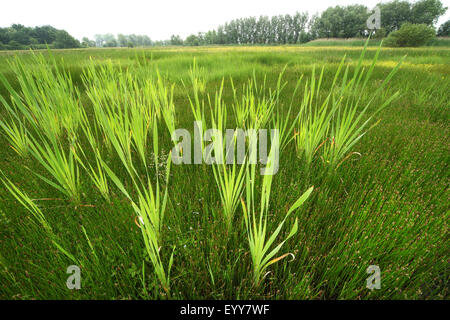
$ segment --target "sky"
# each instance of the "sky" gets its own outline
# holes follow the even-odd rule
[[[65,30],[78,39],[86,36],[92,39],[95,34],[111,33],[115,35],[119,33],[148,35],[152,40],[160,40],[169,39],[172,34],[177,34],[184,38],[190,34],[211,30],[230,20],[243,17],[265,15],[271,16],[281,14],[293,14],[297,11],[313,13],[321,12],[330,6],[356,4],[363,4],[369,8],[373,8],[381,0],[262,0],[146,0],[53,0],[15,0],[3,2],[0,7],[0,27],[7,27],[14,23],[32,27],[44,25],[51,25],[56,28]],[[450,8],[445,16],[440,18],[439,23],[443,23],[450,18]],[[445,6],[450,7],[450,0],[442,0]]]

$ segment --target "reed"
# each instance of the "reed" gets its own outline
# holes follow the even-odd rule
[[[309,188],[304,194],[297,199],[287,212],[283,219],[271,233],[268,227],[268,220],[270,205],[270,198],[273,178],[273,174],[270,174],[270,170],[263,176],[259,206],[256,205],[256,174],[256,165],[248,165],[246,172],[246,197],[241,199],[241,203],[246,227],[251,258],[252,259],[253,279],[254,284],[258,286],[267,274],[263,274],[270,265],[279,261],[287,256],[287,254],[274,258],[279,252],[288,239],[289,239],[297,232],[298,226],[298,218],[295,218],[294,223],[291,228],[288,235],[284,237],[282,241],[276,244],[275,241],[280,234],[283,227],[290,215],[304,203],[308,198],[313,190],[313,187]],[[268,167],[273,169],[274,152],[272,147],[269,154]]]
[[[367,71],[362,65],[367,48],[367,42],[360,56],[352,77],[349,76],[349,65],[346,66],[344,72],[345,57],[341,60],[328,93],[321,98],[324,68],[321,69],[320,77],[316,77],[315,66],[313,69],[310,81],[305,84],[303,97],[299,110],[297,124],[294,130],[294,137],[297,153],[300,158],[305,159],[308,167],[318,155],[325,165],[335,169],[339,167],[343,162],[357,152],[352,151],[352,147],[370,130],[369,125],[375,116],[399,96],[399,91],[387,96],[382,92],[400,67],[402,60],[395,66],[377,89],[370,94],[366,103],[362,99],[367,96],[360,93],[365,92],[381,50],[380,45]],[[379,104],[372,113],[368,113],[375,100]]]
[[[277,85],[275,89],[268,88],[267,83],[267,78],[265,75],[261,85],[259,84],[257,78],[255,69],[253,72],[253,77],[242,85],[241,94],[240,94],[235,86],[232,78],[230,76],[230,81],[233,93],[233,102],[232,107],[235,117],[236,127],[245,129],[250,128],[257,130],[261,128],[267,128],[267,126],[270,122],[272,120],[275,108],[279,101],[279,97],[286,83],[282,83],[282,78],[286,68],[286,66],[278,77]]]
[[[367,48],[368,41],[363,49],[352,77],[348,82],[349,70],[347,67],[343,76],[342,83],[338,90],[337,99],[342,101],[334,111],[332,117],[330,128],[330,133],[328,141],[324,144],[322,156],[323,162],[333,168],[337,168],[347,159],[358,152],[352,152],[351,149],[374,125],[370,126],[371,122],[377,114],[399,97],[399,91],[386,95],[384,91],[387,85],[400,67],[405,57],[402,58],[373,93],[369,95],[367,102],[363,102],[361,92],[365,92],[374,70],[381,50],[381,44],[378,49],[367,71],[362,65]],[[372,106],[376,100],[379,106]],[[370,113],[370,108],[376,109]]]
[[[228,234],[231,234],[234,217],[239,204],[239,200],[243,191],[244,186],[246,162],[243,164],[238,164],[234,153],[236,145],[237,131],[234,131],[234,135],[231,137],[227,134],[225,139],[221,138],[220,141],[213,141],[214,146],[215,158],[212,164],[213,173],[220,197],[225,221]],[[222,98],[224,84],[224,80],[222,80],[220,88],[215,94],[214,105],[210,100],[212,128],[216,130],[222,136],[226,129],[227,117],[227,110]],[[231,156],[233,156],[233,163],[229,164],[227,160]],[[230,138],[232,141],[225,140]],[[217,155],[216,151],[219,151]]]
[[[81,115],[78,103],[78,92],[75,88],[70,76],[58,66],[54,57],[50,56],[49,61],[44,58],[42,54],[31,53],[31,58],[35,68],[26,68],[23,62],[18,58],[11,62],[10,66],[17,76],[20,90],[16,91],[4,76],[0,76],[1,81],[9,93],[11,104],[2,97],[1,101],[13,121],[8,124],[2,120],[1,126],[6,132],[11,144],[23,157],[29,154],[53,177],[53,181],[34,171],[35,175],[60,191],[76,203],[80,202],[80,189],[79,172],[77,164],[74,160],[74,153],[73,144],[77,137],[77,131]]]

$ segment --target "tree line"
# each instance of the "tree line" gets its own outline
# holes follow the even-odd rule
[[[69,34],[67,31],[57,29],[51,26],[43,26],[31,28],[20,24],[14,24],[6,28],[0,28],[0,50],[16,50],[33,48],[34,49],[43,49],[48,46],[51,48],[75,48],[80,47],[80,42]]]
[[[265,16],[236,19],[205,33],[192,34],[183,41],[179,36],[173,35],[170,40],[171,45],[188,45],[192,46],[214,44],[287,44],[304,43],[319,38],[349,38],[366,36],[371,32],[367,28],[367,20],[373,12],[365,5],[354,5],[329,7],[320,14],[316,14],[309,17],[308,12],[282,15],[270,17]],[[428,26],[434,26],[447,9],[440,0],[420,0],[413,3],[403,0],[395,0],[378,4],[381,14],[381,29],[376,31],[376,36],[381,38],[398,29],[405,23],[424,24]],[[439,30],[439,35],[448,36],[448,21]]]
[[[172,35],[170,39],[159,41],[152,41],[147,35],[98,34],[92,39],[84,37],[81,42],[74,38],[64,30],[59,30],[49,26],[31,28],[18,24],[14,24],[8,28],[0,28],[0,50],[11,49],[44,48],[48,45],[51,48],[106,47],[138,47],[176,45],[198,46],[203,45],[270,44],[291,44],[304,43],[319,38],[349,38],[366,36],[371,32],[367,28],[367,20],[372,13],[370,9],[363,5],[354,5],[329,7],[320,14],[315,14],[311,16],[306,12],[297,12],[292,15],[288,14],[284,15],[251,17],[236,19],[219,26],[213,30],[190,35],[184,39],[177,35]],[[375,36],[380,38],[400,29],[404,23],[421,24],[434,27],[438,20],[447,10],[440,0],[420,0],[412,3],[405,0],[391,0],[393,1],[377,4],[381,12],[381,29],[376,31]],[[450,22],[446,21],[438,30],[438,36],[449,36]]]
[[[110,34],[96,34],[93,41],[86,37],[82,39],[81,45],[84,47],[145,47],[154,45],[154,42],[146,35],[138,35],[132,34],[130,35],[118,34],[116,38],[114,35],[109,33]]]
[[[367,21],[372,12],[367,6],[357,4],[357,5],[340,6],[330,7],[321,13],[310,16],[307,12],[297,12],[292,15],[288,14],[284,15],[251,17],[236,19],[219,26],[215,29],[190,35],[184,39],[177,35],[172,35],[170,39],[161,41],[152,41],[148,38],[146,43],[142,41],[129,41],[131,36],[124,36],[119,34],[117,38],[112,35],[103,35],[103,41],[98,41],[99,35],[95,36],[96,40],[85,39],[84,43],[90,43],[90,46],[125,47],[157,45],[157,46],[174,45],[199,46],[203,45],[270,44],[293,44],[304,43],[319,38],[350,38],[367,36],[370,32],[367,28]],[[413,3],[405,0],[394,0],[392,1],[378,4],[381,12],[382,29],[376,31],[375,36],[381,38],[386,36],[390,33],[399,30],[404,23],[423,24],[434,27],[438,20],[447,10],[440,0],[420,0]],[[448,35],[448,21],[440,30],[438,35],[444,36]]]

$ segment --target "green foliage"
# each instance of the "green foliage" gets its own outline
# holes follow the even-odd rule
[[[275,258],[278,253],[286,242],[295,235],[298,229],[298,218],[295,219],[290,231],[288,235],[282,241],[277,244],[275,242],[288,218],[293,213],[308,199],[313,190],[312,186],[302,195],[301,195],[289,209],[282,220],[272,232],[268,229],[268,218],[272,185],[273,175],[271,174],[264,175],[261,190],[260,203],[258,207],[255,197],[256,175],[255,177],[256,165],[248,165],[246,169],[246,198],[241,200],[242,209],[247,232],[248,240],[252,261],[253,279],[254,285],[258,286],[265,277],[264,273],[269,266],[281,260],[290,254],[285,254],[279,257]],[[268,166],[273,165],[273,149],[269,154]]]
[[[334,76],[333,82],[328,95],[320,97],[324,68],[317,80],[313,66],[311,81],[306,84],[295,133],[295,140],[297,153],[301,159],[305,159],[308,166],[312,163],[315,156],[319,155],[325,165],[336,169],[347,159],[358,152],[351,152],[352,147],[367,133],[370,120],[379,112],[393,101],[399,94],[398,92],[390,96],[386,96],[379,102],[380,104],[372,115],[367,115],[367,111],[375,99],[380,96],[383,89],[399,68],[400,64],[395,67],[375,92],[370,95],[369,102],[364,105],[361,101],[361,96],[357,93],[364,92],[372,74],[380,52],[381,46],[375,55],[367,72],[362,67],[362,63],[367,50],[367,41],[352,77],[349,74],[348,65],[342,75],[341,73],[344,66],[345,58],[341,62]],[[342,77],[341,85],[339,82]]]
[[[324,11],[316,21],[312,27],[320,38],[350,38],[364,35],[367,28],[366,22],[370,14],[369,13],[367,7],[360,5],[351,5],[344,7],[340,6],[330,7]]]
[[[56,38],[54,42],[54,47],[58,49],[76,48],[80,47],[80,45],[79,41],[75,39],[67,32],[63,30],[61,30],[56,34]]]
[[[393,47],[417,47],[426,45],[430,43],[435,37],[435,31],[433,27],[428,26],[424,24],[418,24],[404,23],[398,31],[395,31],[390,34],[384,43],[386,46]]]
[[[91,47],[95,47],[96,45],[95,41],[91,40],[88,38],[87,37],[83,37],[81,44],[81,46],[86,48]]]
[[[47,62],[43,56],[33,54],[32,59],[35,64],[35,68],[27,68],[22,60],[17,58],[9,64],[11,68],[15,73],[21,89],[18,93],[4,76],[0,74],[0,80],[7,90],[10,96],[11,104],[1,96],[0,100],[8,112],[11,123],[0,122],[13,149],[24,158],[29,154],[53,177],[53,181],[38,173],[35,174],[41,179],[56,188],[70,199],[76,202],[80,201],[80,191],[79,172],[75,156],[75,152],[72,145],[66,146],[66,142],[72,143],[75,139],[81,115],[78,103],[78,92],[73,83],[70,75],[63,71],[59,70],[54,59]]]
[[[407,22],[411,22],[411,6],[410,2],[401,0],[395,0],[387,2],[379,3],[376,5],[380,8],[381,18],[381,23],[382,27],[386,29],[388,33],[400,29],[401,25]]]
[[[387,31],[384,27],[381,28],[377,30],[373,33],[371,38],[373,39],[380,40],[386,37],[387,33]]]
[[[31,48],[36,49],[45,49],[47,45],[56,48],[76,48],[80,47],[79,41],[74,38],[64,30],[59,30],[50,26],[46,26],[31,28],[18,24],[14,24],[8,28],[0,28],[0,46],[7,50],[12,50],[27,49]]]
[[[442,2],[439,0],[420,0],[412,4],[411,11],[411,22],[415,24],[424,24],[430,26],[432,26],[437,23],[438,19],[446,12],[448,8],[443,6]]]
[[[184,40],[184,44],[188,46],[199,46],[201,42],[202,38],[196,35],[192,34],[191,34]]]
[[[87,46],[106,47],[148,47],[154,45],[154,42],[146,35],[141,35],[131,34],[129,35],[119,34],[116,36],[110,33],[106,34],[97,34],[94,36],[95,40],[91,40],[86,37],[82,39],[84,43],[90,44]]]
[[[367,7],[362,5],[341,6],[329,7],[319,15],[308,16],[307,12],[274,16],[270,17],[266,16],[241,18],[233,20],[205,33],[200,33],[196,35],[190,35],[184,44],[193,46],[215,44],[289,44],[304,43],[319,38],[342,38],[365,37],[369,34],[366,22],[371,13]],[[383,28],[376,33],[375,39],[380,39],[391,32],[399,29],[403,23],[425,24],[431,26],[447,11],[440,0],[422,0],[412,3],[400,0],[394,0],[387,2],[379,3],[381,14],[381,23]]]
[[[170,44],[173,45],[183,45],[183,41],[179,35],[172,35],[170,40]]]
[[[380,6],[382,26],[387,30],[388,34],[393,31],[399,30],[404,23],[425,24],[432,27],[445,12],[446,12],[447,8],[443,6],[442,2],[439,0],[422,0],[411,3],[407,1],[397,0],[380,3],[376,6]]]
[[[437,33],[437,36],[442,37],[449,37],[450,35],[450,20],[448,20],[440,26]]]
[[[308,12],[298,12],[291,14],[272,16],[247,17],[232,20],[212,30],[189,35],[184,41],[177,35],[172,35],[170,39],[153,41],[146,35],[102,34],[95,35],[95,40],[84,37],[81,43],[72,37],[64,30],[58,30],[50,26],[30,28],[15,24],[8,28],[0,28],[0,50],[44,49],[47,44],[52,48],[105,47],[141,47],[174,45],[178,46],[182,45],[191,46],[235,44],[298,44],[305,43],[318,38],[342,38],[365,37],[369,34],[366,22],[371,13],[365,5],[354,5],[330,7],[321,13],[309,17]],[[440,0],[422,0],[412,3],[405,0],[391,0],[393,1],[378,3],[381,13],[382,29],[374,35],[374,39],[380,39],[391,32],[399,30],[402,24],[406,23],[434,25],[447,9]],[[446,33],[442,31],[439,35],[444,37]]]

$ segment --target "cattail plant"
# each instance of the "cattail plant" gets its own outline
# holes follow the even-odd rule
[[[173,99],[174,90],[175,84],[173,84],[169,87],[165,84],[160,72],[156,69],[156,82],[154,85],[153,81],[147,81],[148,86],[152,99],[154,111],[159,118],[161,113],[168,130],[169,135],[172,135],[176,128],[176,122],[175,107]]]
[[[132,108],[133,104],[138,108],[142,108],[134,95],[135,89],[131,76],[125,71],[115,70],[110,60],[106,65],[97,70],[93,64],[86,70],[83,79],[86,88],[86,92],[93,105],[95,130],[101,133],[101,139],[107,146],[110,149],[114,148],[116,152],[119,156],[124,156],[129,167],[132,162],[132,145],[141,157],[145,162],[146,138],[150,121],[146,124],[144,115],[134,108]]]
[[[170,92],[162,82],[162,78],[158,76],[156,85],[151,78],[144,81],[136,79],[128,71],[116,70],[109,61],[106,65],[97,70],[92,64],[85,73],[83,79],[87,94],[93,105],[94,121],[90,122],[85,113],[82,119],[82,128],[95,157],[96,166],[88,164],[83,166],[88,172],[91,179],[107,200],[109,191],[108,180],[112,182],[130,202],[138,218],[142,222],[140,226],[146,249],[157,276],[163,288],[169,293],[170,287],[170,271],[173,261],[173,251],[168,264],[166,268],[162,260],[160,250],[164,218],[168,196],[168,191],[167,187],[170,170],[171,156],[168,157],[166,169],[166,190],[162,192],[158,171],[159,163],[158,128],[157,109],[162,114],[168,128],[174,127],[173,86]],[[104,160],[101,154],[99,140],[109,145],[121,162],[132,185],[126,188],[122,180]],[[153,183],[147,164],[147,137],[151,134],[153,138],[152,143],[155,167],[157,171]],[[82,147],[78,145],[80,152],[80,158],[87,158]],[[140,173],[136,163],[142,163],[144,171]],[[136,159],[133,150],[138,154]]]
[[[234,131],[234,134],[231,138],[227,133],[226,138],[233,140],[224,142],[222,138],[218,141],[213,141],[214,147],[214,151],[220,151],[214,154],[215,160],[212,164],[213,172],[220,196],[224,218],[228,233],[231,232],[235,212],[239,204],[239,200],[243,190],[245,178],[245,169],[246,163],[239,165],[234,155],[237,136],[237,131]],[[212,128],[216,130],[222,136],[226,128],[227,116],[226,107],[222,99],[224,81],[222,79],[221,87],[217,93],[216,91],[214,103],[211,107],[211,114]],[[233,156],[233,163],[229,165],[228,160],[231,155]],[[227,146],[233,146],[230,148]]]
[[[310,82],[305,84],[304,94],[299,113],[297,125],[295,129],[295,135],[296,149],[299,156],[304,156],[307,164],[311,164],[314,156],[327,138],[330,123],[333,113],[340,101],[341,100],[333,100],[330,93],[321,104],[318,100],[321,90],[324,68],[322,68],[319,79],[316,81],[315,70],[313,66],[312,74]]]
[[[109,194],[110,190],[107,175],[103,167],[102,163],[104,162],[97,142],[91,128],[85,112],[83,110],[83,120],[81,123],[82,130],[89,144],[90,151],[94,155],[95,161],[95,166],[90,164],[91,162],[85,152],[85,147],[81,143],[77,143],[75,150],[77,151],[74,155],[79,164],[84,168],[91,180],[94,185],[99,191],[103,197],[106,201],[110,202],[110,196]]]
[[[126,151],[119,147],[115,147],[120,159],[132,181],[132,189],[128,190],[120,179],[106,163],[102,160],[102,165],[109,178],[129,200],[138,218],[142,223],[140,226],[146,249],[153,266],[156,274],[164,290],[169,293],[170,287],[170,272],[173,261],[173,250],[167,268],[163,264],[160,253],[161,235],[168,196],[168,190],[167,186],[169,181],[171,158],[171,153],[167,159],[166,174],[166,188],[163,194],[161,189],[158,172],[155,175],[156,182],[152,184],[149,173],[146,169],[145,178],[138,176],[137,171],[132,162],[128,162],[127,157],[125,154]],[[153,130],[153,148],[155,167],[158,168],[159,151],[158,146],[158,135],[156,117],[152,126]],[[114,146],[118,141],[113,141]]]
[[[17,92],[12,87],[4,76],[0,76],[0,80],[4,85],[10,95],[11,105],[2,97],[2,101],[12,120],[19,121],[24,120],[18,125],[13,122],[7,124],[3,122],[2,128],[9,131],[10,142],[20,149],[22,155],[30,154],[52,177],[53,181],[36,172],[33,172],[44,181],[60,191],[75,202],[80,202],[80,186],[78,166],[74,158],[73,144],[76,139],[76,133],[80,117],[77,99],[78,94],[74,87],[70,77],[63,71],[58,68],[55,59],[51,60],[53,64],[47,63],[43,56],[32,54],[32,58],[37,68],[25,68],[23,62],[18,58],[10,65],[17,76],[21,91]],[[64,132],[68,135],[66,140],[61,140]]]
[[[345,61],[345,56],[342,60],[336,72],[329,92],[321,102],[320,97],[324,68],[317,80],[314,67],[310,82],[305,84],[304,94],[300,107],[297,124],[294,130],[294,137],[298,156],[304,158],[307,164],[311,164],[315,156],[319,155],[325,164],[335,168],[339,167],[344,161],[357,152],[351,152],[351,148],[367,133],[369,124],[375,115],[388,105],[398,96],[398,92],[387,98],[383,96],[382,102],[370,116],[367,112],[375,99],[381,96],[382,91],[401,65],[401,61],[389,74],[383,82],[371,96],[365,105],[362,101],[362,92],[367,91],[367,85],[377,61],[381,48],[377,51],[367,72],[362,66],[363,59],[367,49],[367,42],[357,64],[352,78],[349,81],[349,66],[347,66],[342,76],[342,83],[338,84]]]
[[[272,128],[278,129],[279,135],[279,143],[280,151],[283,151],[291,141],[295,139],[295,136],[292,135],[295,129],[300,113],[296,115],[292,112],[295,98],[301,83],[302,84],[303,74],[298,80],[294,89],[289,106],[287,113],[283,114],[283,113],[278,103],[272,122]],[[291,116],[295,116],[292,120]]]
[[[206,88],[205,79],[201,77],[202,72],[199,68],[197,64],[196,59],[194,59],[192,67],[190,69],[189,73],[190,83],[191,81],[193,95],[188,94],[188,97],[192,112],[194,116],[195,121],[199,121],[205,124],[205,104],[203,99],[201,99],[201,95],[205,92]],[[187,85],[183,82],[184,87],[187,88]]]
[[[338,168],[344,161],[357,152],[351,152],[351,148],[374,126],[368,127],[374,116],[386,107],[395,99],[400,95],[398,91],[389,96],[384,96],[383,91],[389,82],[396,73],[403,62],[404,58],[395,66],[377,89],[371,95],[367,103],[364,104],[361,100],[363,95],[360,93],[367,91],[367,85],[370,79],[379,56],[381,49],[381,44],[377,51],[368,70],[362,67],[362,63],[366,52],[367,42],[360,57],[352,78],[347,82],[349,70],[347,66],[344,74],[341,87],[338,90],[337,98],[344,101],[334,110],[331,122],[329,140],[324,146],[322,156],[323,162],[334,168]],[[380,105],[376,107],[374,112],[369,115],[368,112],[374,101],[382,96]]]
[[[65,147],[51,135],[49,141],[42,137],[40,141],[39,141],[33,137],[30,144],[30,153],[38,163],[40,163],[52,177],[56,181],[53,181],[36,172],[33,173],[37,176],[61,192],[76,203],[80,202],[80,177],[78,164],[75,157],[75,150],[73,146]]]
[[[66,133],[71,139],[75,136],[80,119],[79,93],[72,80],[71,75],[58,66],[54,57],[50,55],[47,60],[42,54],[30,53],[33,66],[32,68],[25,65],[21,58],[17,57],[9,63],[11,69],[17,78],[20,88],[20,92],[16,93],[3,75],[0,79],[7,89],[11,97],[11,102],[15,108],[7,107],[8,112],[20,112],[34,129],[39,130],[42,134],[55,136],[59,139]]]
[[[272,119],[275,107],[279,100],[279,96],[286,84],[282,84],[282,79],[286,66],[279,75],[276,89],[267,88],[267,79],[266,75],[261,85],[258,84],[255,70],[253,73],[253,77],[244,84],[242,88],[242,94],[238,95],[237,90],[234,85],[232,78],[230,78],[233,94],[233,102],[232,106],[235,118],[237,128],[252,128],[256,130],[261,128],[265,128]]]
[[[280,242],[273,247],[274,244],[289,216],[307,200],[313,190],[313,186],[309,189],[300,197],[296,201],[290,208],[282,220],[273,232],[268,231],[268,221],[270,198],[273,176],[269,170],[263,177],[261,191],[260,204],[256,207],[256,198],[255,194],[256,188],[256,165],[249,164],[246,168],[246,195],[245,199],[241,199],[242,206],[252,261],[253,279],[255,285],[259,285],[261,281],[264,277],[264,273],[269,266],[287,256],[286,254],[278,258],[274,258],[282,248],[285,242],[297,232],[298,225],[298,221],[297,217],[288,235]],[[274,156],[274,150],[272,147],[269,154],[268,167],[273,170]]]
[[[25,125],[25,121],[22,119],[15,119],[9,115],[8,120],[0,119],[0,126],[3,130],[5,136],[9,142],[11,148],[19,155],[23,158],[27,158],[29,154],[29,144],[30,144],[28,131]],[[0,101],[5,105],[4,99],[0,95]]]

